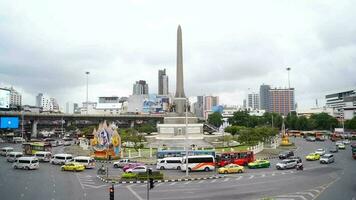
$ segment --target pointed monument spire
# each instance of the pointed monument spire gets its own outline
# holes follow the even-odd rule
[[[182,42],[182,32],[181,27],[179,24],[177,31],[177,58],[176,85],[176,92],[175,97],[178,98],[185,98],[184,88],[183,67],[183,61]],[[179,99],[181,100],[176,100],[176,112],[180,114],[184,112],[184,110],[185,100]]]

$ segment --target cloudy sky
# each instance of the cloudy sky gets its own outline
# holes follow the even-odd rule
[[[89,99],[95,101],[97,96],[129,96],[132,92],[132,84],[137,80],[148,80],[150,93],[157,93],[157,79],[158,69],[166,68],[170,79],[170,92],[175,91],[176,33],[178,24],[182,25],[183,35],[185,88],[187,96],[206,95],[219,95],[222,104],[241,105],[249,89],[258,92],[259,86],[263,83],[285,88],[288,84],[286,67],[291,67],[291,86],[296,87],[296,101],[301,109],[313,106],[316,98],[323,102],[325,94],[331,91],[356,87],[356,5],[354,1],[334,0],[262,1],[213,1],[201,0],[155,1],[133,0],[80,1],[0,0],[0,87],[13,86],[23,93],[23,101],[27,104],[34,104],[36,93],[43,92],[58,99],[61,105],[68,101],[81,102],[85,100],[85,72],[90,70],[89,83]]]

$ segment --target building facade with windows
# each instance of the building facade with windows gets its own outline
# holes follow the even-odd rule
[[[355,99],[352,97],[356,96],[356,90],[354,89],[348,89],[350,90],[339,91],[341,92],[336,92],[329,94],[328,93],[325,97],[326,103],[326,107],[331,108],[334,110],[334,117],[343,118],[344,116],[344,108],[347,107],[346,110],[350,110],[350,107],[354,106],[352,105],[356,106],[356,101],[352,100]]]
[[[164,70],[159,70],[158,73],[158,95],[168,95],[169,91],[169,86],[168,77],[166,73],[166,69],[162,69]]]
[[[260,98],[259,94],[255,93],[250,93],[249,95],[248,93],[247,104],[247,108],[249,108],[253,110],[259,110],[260,108]]]
[[[295,109],[295,103],[294,88],[279,89],[275,88],[276,89],[270,89],[269,92],[269,105],[267,111],[269,112],[273,112],[281,114],[285,116],[287,116],[289,112],[294,111]]]
[[[149,93],[149,91],[148,84],[143,80],[139,80],[138,82],[137,80],[133,86],[133,95],[144,95]]]

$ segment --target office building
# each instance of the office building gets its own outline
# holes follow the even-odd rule
[[[50,112],[51,110],[51,99],[48,95],[41,93],[39,93],[36,97],[36,106],[41,108],[41,111],[44,112]]]
[[[267,111],[269,112],[273,112],[281,114],[285,116],[287,116],[289,112],[295,110],[295,103],[294,88],[279,89],[275,88],[276,89],[270,89],[268,94],[269,98],[269,105]]]
[[[326,102],[326,106],[333,109],[335,114],[334,117],[342,118],[343,116],[343,108],[346,106],[346,102],[352,102],[352,96],[355,96],[356,94],[356,93],[355,89],[348,89],[350,90],[339,91],[341,92],[336,92],[329,94],[325,96]],[[347,103],[348,107],[354,103]]]
[[[10,108],[14,108],[21,107],[22,103],[22,95],[12,87],[8,88],[6,88],[10,90]]]
[[[166,69],[162,69],[164,70],[159,70],[158,73],[158,95],[168,95],[169,91],[168,77],[166,73]]]
[[[218,105],[219,103],[219,97],[217,96],[205,96],[204,99],[204,119],[207,119],[210,112],[211,112],[213,107]]]
[[[148,84],[145,82],[147,81],[141,80],[138,81],[137,80],[133,86],[133,95],[141,95],[148,94],[149,92],[148,88]]]
[[[196,116],[196,117],[200,118],[204,118],[204,96],[197,96],[197,101],[194,106],[194,112]]]
[[[260,100],[260,109],[268,111],[269,109],[268,107],[270,103],[269,102],[269,90],[271,89],[269,85],[264,85],[264,84],[260,86],[260,92],[259,96]]]
[[[65,111],[66,114],[74,114],[75,112],[75,103],[71,102],[66,102]],[[76,104],[77,106],[79,105],[77,104]]]
[[[250,93],[249,95],[248,93],[247,104],[247,108],[254,110],[259,110],[260,108],[260,101],[259,94],[255,93]]]

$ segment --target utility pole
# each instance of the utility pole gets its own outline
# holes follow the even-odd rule
[[[186,146],[186,150],[185,148],[186,152],[186,177],[190,176],[189,175],[188,164],[188,98],[186,98],[186,102],[185,107],[186,105],[185,121],[185,134]]]
[[[86,113],[88,116],[88,79],[90,72],[86,71],[88,72],[85,72],[86,76]]]

